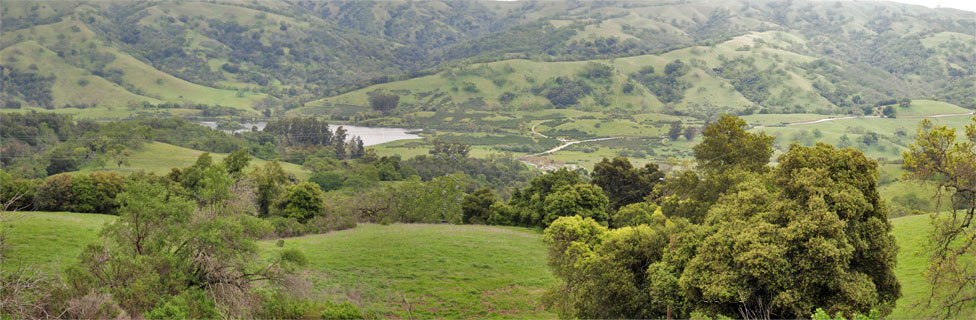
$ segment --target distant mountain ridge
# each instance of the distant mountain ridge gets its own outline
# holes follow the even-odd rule
[[[805,94],[812,92],[831,103],[815,103],[828,108],[874,104],[890,98],[925,97],[971,108],[976,100],[976,44],[976,19],[969,12],[881,2],[734,1],[622,1],[571,2],[425,1],[370,1],[46,2],[4,1],[0,49],[5,89],[2,98],[5,109],[17,106],[62,109],[94,117],[122,116],[147,104],[173,103],[188,113],[202,112],[198,105],[221,105],[247,113],[277,115],[312,102],[372,85],[467,68],[473,64],[518,59],[541,63],[557,61],[600,61],[647,56],[684,58],[672,52],[712,49],[748,35],[780,35],[784,40],[770,41],[785,55],[808,57],[796,71],[750,44],[742,58],[758,65],[748,67],[736,62],[698,64],[694,69],[725,80],[750,102],[739,105],[778,110],[795,106],[810,112],[809,104],[770,103],[758,96],[792,90]],[[645,105],[671,104],[679,109],[693,102],[663,98],[655,85],[631,76],[637,69],[617,69],[621,76],[651,87],[641,100]],[[771,79],[761,79],[770,64],[793,74]],[[612,100],[634,102],[614,92],[602,92]],[[792,81],[798,78],[808,78],[783,90],[778,81]],[[686,78],[689,87],[709,87],[695,78]],[[712,58],[733,56],[717,52]],[[683,92],[689,97],[701,92]]]

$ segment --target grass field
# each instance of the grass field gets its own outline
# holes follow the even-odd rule
[[[543,310],[539,302],[543,290],[555,281],[545,264],[545,253],[540,234],[529,229],[478,226],[396,224],[387,226],[366,224],[353,229],[328,234],[286,239],[284,248],[298,248],[304,250],[310,261],[308,276],[322,293],[335,300],[348,300],[369,312],[384,318],[476,318],[491,317],[550,318],[554,315]],[[266,254],[279,250],[272,241],[261,242]]]
[[[539,232],[527,229],[500,227],[408,224],[381,225],[363,224],[354,229],[326,234],[285,239],[284,248],[275,247],[274,241],[261,241],[260,247],[265,257],[285,248],[299,248],[305,252],[311,263],[305,275],[326,298],[341,302],[347,300],[375,315],[388,318],[471,318],[494,317],[547,318],[555,317],[538,304],[543,290],[556,281],[545,265],[545,252]],[[53,271],[75,261],[85,246],[98,240],[98,230],[116,217],[105,215],[58,212],[2,213],[5,220],[2,226],[8,245],[1,266],[5,272],[26,264]],[[929,289],[923,276],[928,260],[927,239],[930,215],[918,215],[892,219],[893,233],[900,248],[896,270],[903,294],[889,319],[911,319],[924,317],[926,310],[917,304],[924,301]]]
[[[203,151],[195,150],[159,142],[146,143],[142,150],[134,152],[128,159],[130,165],[119,168],[107,164],[104,169],[100,167],[90,167],[84,168],[77,172],[84,173],[99,171],[113,171],[125,174],[142,170],[160,175],[169,173],[172,168],[183,168],[192,165]],[[285,172],[293,175],[302,180],[307,180],[311,174],[298,165],[279,161]],[[252,158],[250,165],[251,169],[264,165],[268,161]],[[210,153],[215,161],[221,161],[228,154]]]
[[[116,217],[111,215],[72,213],[68,212],[3,212],[2,217],[3,221],[0,225],[0,229],[5,234],[3,258],[0,267],[5,272],[17,270],[19,266],[30,266],[47,271],[59,270],[70,264],[77,262],[80,254],[87,245],[98,242],[98,231],[106,224],[114,221]]]

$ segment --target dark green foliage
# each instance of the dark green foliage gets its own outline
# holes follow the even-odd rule
[[[39,179],[18,179],[6,172],[0,169],[0,206],[9,205],[5,210],[18,211],[33,210],[35,207],[35,197],[38,187],[43,181]]]
[[[565,108],[577,104],[579,100],[590,93],[593,89],[588,84],[581,80],[575,80],[564,77],[559,77],[549,82],[548,81],[544,96],[557,108]]]
[[[466,224],[483,224],[487,223],[490,213],[490,208],[495,202],[494,194],[489,187],[484,187],[474,191],[474,192],[465,196],[462,202],[462,222]]]
[[[671,103],[680,101],[684,96],[684,91],[690,87],[691,84],[679,78],[683,76],[689,71],[689,67],[679,60],[676,60],[666,65],[664,76],[655,75],[653,67],[648,66],[643,68],[639,72],[632,75],[632,78],[645,86],[663,103]]]
[[[388,113],[396,109],[399,103],[400,98],[398,94],[379,92],[374,92],[369,95],[368,99],[371,106],[373,110],[378,111],[385,113]]]
[[[251,159],[246,149],[242,149],[232,153],[222,160],[223,166],[231,176],[238,177],[242,176],[244,174],[243,170],[247,167]]]
[[[703,132],[704,140],[694,147],[695,157],[701,167],[707,172],[722,172],[737,167],[752,171],[757,171],[761,169],[768,163],[773,151],[771,144],[774,138],[763,133],[754,134],[745,131],[746,125],[745,120],[729,115],[724,115],[717,121],[707,126]]]
[[[280,205],[282,208],[281,214],[286,217],[295,219],[300,223],[304,223],[313,216],[321,214],[324,207],[324,195],[317,184],[305,182],[287,188],[283,201]]]
[[[531,180],[528,187],[514,190],[508,204],[512,209],[501,208],[497,211],[492,211],[492,220],[509,222],[514,225],[528,226],[532,227],[537,226],[545,227],[558,216],[565,215],[575,215],[578,208],[582,212],[598,218],[602,217],[605,224],[606,220],[606,207],[609,201],[599,188],[586,188],[579,186],[585,183],[577,172],[563,168],[545,174]],[[548,212],[549,208],[559,212]],[[553,197],[550,202],[550,196],[558,194],[560,195]],[[508,216],[493,216],[497,214],[503,214]]]
[[[673,141],[675,141],[681,136],[683,128],[681,122],[675,122],[671,124],[671,125],[667,135]]]
[[[53,100],[51,88],[56,78],[52,75],[47,77],[35,73],[24,71],[5,65],[0,65],[0,88],[3,88],[0,99],[4,105],[13,102],[13,98],[20,99],[32,106],[47,108],[51,108]]]
[[[326,192],[334,190],[342,189],[342,177],[339,173],[333,172],[320,172],[312,175],[309,179],[309,181],[318,185],[322,191]]]
[[[305,118],[284,118],[270,121],[262,131],[276,135],[283,138],[285,144],[290,146],[297,145],[312,145],[327,146],[332,145],[339,141],[344,142],[345,136],[340,137],[338,132],[333,133],[326,122],[322,122],[313,117]]]
[[[595,165],[591,177],[591,183],[601,187],[610,199],[610,210],[614,211],[623,206],[657,198],[654,194],[654,187],[664,179],[664,173],[658,170],[658,165],[649,162],[642,168],[634,168],[628,159],[616,156],[613,160],[604,159]]]
[[[589,62],[580,73],[579,76],[595,82],[602,82],[611,81],[614,73],[613,67],[601,63]]]
[[[629,226],[635,227],[642,224],[649,225],[654,224],[654,218],[659,215],[663,219],[663,214],[660,207],[648,202],[639,202],[637,203],[629,204],[618,209],[611,217],[611,226],[618,228]]]
[[[428,152],[435,157],[444,158],[450,158],[459,161],[462,159],[467,157],[471,146],[458,142],[450,142],[435,138],[433,142],[433,148]]]
[[[257,186],[257,201],[259,209],[259,216],[266,217],[270,215],[272,206],[277,199],[285,192],[285,183],[289,181],[288,175],[284,171],[281,166],[276,160],[272,160],[253,172],[253,178]]]
[[[886,117],[890,118],[894,118],[897,116],[895,116],[897,111],[894,107],[889,105],[882,108],[882,114]]]
[[[541,212],[542,216],[541,225],[547,226],[559,217],[574,216],[580,216],[586,218],[591,218],[604,225],[606,225],[609,221],[608,209],[609,201],[602,189],[598,186],[590,184],[582,183],[578,184],[561,186],[553,190],[554,192],[546,196],[544,200],[544,210]]]
[[[128,314],[144,314],[162,317],[181,315],[209,317],[223,312],[227,316],[246,316],[247,312],[240,303],[247,303],[251,283],[262,279],[279,280],[281,261],[259,262],[253,237],[267,235],[268,226],[225,206],[223,202],[197,208],[194,201],[180,196],[165,186],[134,179],[118,197],[120,217],[116,222],[105,227],[102,232],[105,241],[89,246],[81,256],[81,262],[70,267],[65,274],[70,294],[84,295],[94,289],[111,294],[111,299],[123,307]],[[204,292],[205,298],[201,297],[197,290]]]
[[[765,173],[747,173],[713,205],[700,225],[689,224],[682,218],[646,213],[653,208],[624,207],[619,213],[641,218],[645,224],[613,230],[603,229],[596,221],[574,217],[557,219],[546,231],[545,239],[550,248],[550,267],[565,283],[549,293],[549,303],[566,316],[589,318],[655,318],[665,316],[668,305],[673,316],[686,317],[697,310],[711,316],[737,314],[744,310],[752,314],[791,318],[802,317],[818,306],[830,306],[830,311],[850,315],[875,309],[888,313],[901,293],[893,272],[896,248],[887,219],[887,213],[876,190],[876,164],[857,151],[849,149],[837,150],[825,145],[809,148],[795,145],[779,160],[780,166]],[[717,304],[710,301],[730,301]]]
[[[75,200],[74,192],[72,184],[73,180],[71,174],[61,174],[48,177],[45,181],[38,186],[37,193],[35,197],[39,209],[47,211],[70,211],[73,207]]]
[[[156,306],[151,310],[143,315],[148,319],[185,319],[189,318],[204,319],[210,319],[223,318],[224,316],[216,307],[214,300],[207,295],[205,291],[197,289],[190,289],[172,297]]]

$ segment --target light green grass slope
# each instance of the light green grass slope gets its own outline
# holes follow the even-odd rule
[[[128,158],[129,166],[124,166],[120,168],[108,164],[104,168],[98,167],[87,167],[77,172],[86,173],[97,171],[113,171],[126,174],[142,170],[160,175],[169,173],[172,168],[183,168],[192,165],[200,155],[205,152],[159,142],[146,143],[143,148],[135,152]],[[305,180],[311,175],[299,165],[279,161],[285,172],[294,175],[299,179]],[[267,161],[259,159],[252,158],[248,170],[252,170],[258,166],[264,166]],[[216,161],[222,161],[228,154],[211,153],[212,158]]]
[[[350,301],[367,311],[384,318],[427,318],[437,317],[453,318],[513,317],[518,318],[551,318],[555,315],[544,311],[540,304],[541,293],[556,280],[549,272],[545,262],[546,253],[540,235],[527,229],[479,226],[395,224],[387,226],[366,224],[353,229],[328,234],[286,239],[284,247],[302,249],[310,259],[309,275],[316,289],[333,299]],[[273,241],[265,241],[261,247],[269,255],[278,250]]]
[[[928,237],[932,227],[930,215],[915,215],[890,220],[893,226],[892,232],[896,238],[900,249],[897,258],[896,276],[901,284],[902,288],[902,297],[897,302],[897,306],[889,317],[891,319],[917,319],[926,318],[934,311],[939,311],[934,308],[925,308],[924,305],[930,292],[931,288],[924,278],[924,273],[928,269],[929,256],[931,252],[928,248]],[[971,319],[971,315],[976,314],[976,308],[969,308],[969,310],[961,310],[959,319]]]
[[[15,271],[22,266],[29,266],[46,271],[56,271],[78,261],[79,255],[88,244],[96,243],[99,239],[98,233],[104,225],[115,220],[116,216],[97,214],[89,214],[62,212],[2,212],[3,221],[0,226],[5,235],[4,243],[5,249],[1,267],[5,273]]]

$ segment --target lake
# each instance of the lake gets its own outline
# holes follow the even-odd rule
[[[329,128],[334,131],[337,127],[341,126],[347,130],[347,135],[350,139],[354,136],[358,136],[362,139],[365,146],[375,145],[393,141],[422,138],[418,134],[410,132],[415,132],[420,130],[414,129],[380,127],[366,127],[336,124],[330,124]],[[225,132],[232,133],[251,131],[253,126],[262,131],[268,122],[261,121],[250,123],[241,123],[243,129],[233,130],[221,130]],[[197,124],[213,129],[217,129],[217,123],[213,121],[198,121]]]

